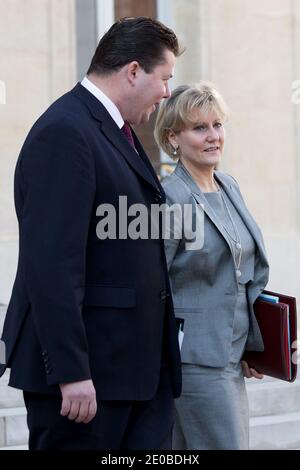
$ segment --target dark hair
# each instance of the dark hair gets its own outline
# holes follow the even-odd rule
[[[127,17],[115,22],[104,36],[100,40],[87,73],[105,74],[109,74],[117,71],[132,61],[137,61],[146,73],[150,73],[154,67],[163,61],[163,54],[166,49],[170,50],[176,56],[180,55],[178,40],[174,32],[159,21],[146,17],[127,18]]]

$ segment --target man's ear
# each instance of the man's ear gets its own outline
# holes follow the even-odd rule
[[[127,69],[126,74],[127,72],[127,78],[130,84],[133,85],[135,84],[135,81],[139,72],[142,69],[137,61],[133,61],[127,64]]]

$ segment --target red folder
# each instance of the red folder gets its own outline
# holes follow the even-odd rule
[[[297,373],[297,321],[296,298],[268,291],[263,291],[264,294],[275,296],[279,298],[279,303],[272,303],[258,298],[254,305],[254,311],[262,336],[265,348],[263,352],[251,351],[245,351],[242,360],[246,361],[248,365],[263,374],[290,382],[295,380]]]

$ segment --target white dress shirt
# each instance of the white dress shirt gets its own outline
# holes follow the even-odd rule
[[[119,110],[115,104],[111,101],[111,99],[96,86],[86,77],[81,81],[81,85],[83,86],[99,100],[106,109],[110,115],[116,123],[120,129],[124,126],[124,121]]]

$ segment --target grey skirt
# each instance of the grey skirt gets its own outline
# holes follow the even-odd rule
[[[175,401],[175,419],[173,435],[173,450],[180,450],[242,450],[249,449],[249,417],[248,402],[244,378],[240,361],[245,345],[248,333],[249,325],[248,308],[245,291],[241,285],[235,310],[232,349],[229,364],[223,368],[207,367],[194,364],[182,364],[183,382],[183,389],[180,398]]]

